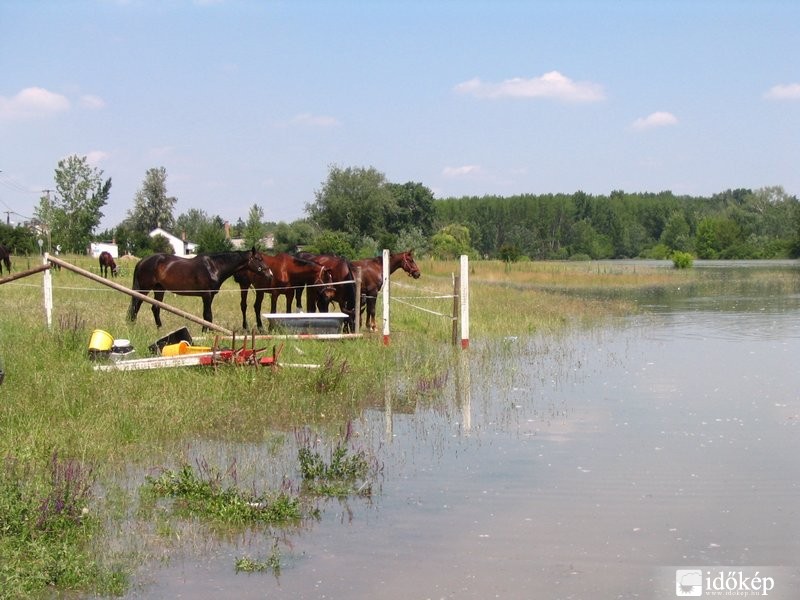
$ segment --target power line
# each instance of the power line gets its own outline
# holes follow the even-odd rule
[[[8,190],[15,193],[28,194],[36,194],[41,193],[40,190],[32,189],[23,185],[15,178],[9,175],[3,174],[2,170],[0,170],[0,185]],[[10,215],[15,215],[25,220],[32,220],[32,218],[16,211],[4,200],[0,198],[0,202],[7,210],[1,212],[6,214],[6,223],[10,225]]]
[[[0,185],[14,192],[26,194],[34,194],[39,192],[39,190],[32,189],[21,184],[14,178],[8,175],[2,175],[2,171],[0,171]]]

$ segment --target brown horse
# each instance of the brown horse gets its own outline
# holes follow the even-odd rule
[[[11,273],[11,263],[10,258],[11,254],[9,249],[4,245],[0,243],[0,261],[2,261],[0,264],[0,276],[3,271],[3,263],[6,269],[9,274]]]
[[[296,289],[302,290],[305,286],[315,289],[324,297],[333,297],[335,291],[330,285],[333,281],[331,270],[325,266],[284,253],[280,253],[274,256],[263,254],[264,261],[269,267],[272,274],[271,280],[258,273],[243,270],[234,274],[234,279],[240,286],[241,297],[242,325],[244,329],[248,329],[247,316],[247,295],[250,287],[254,287],[255,295],[254,310],[258,329],[263,330],[261,311],[264,294],[269,291],[271,298],[271,313],[276,313],[279,296],[286,296],[286,313],[291,312],[294,294]]]
[[[306,303],[306,311],[311,312],[328,312],[331,301],[335,301],[339,306],[340,311],[348,315],[344,329],[350,332],[355,332],[355,282],[350,261],[340,256],[329,254],[314,254],[300,251],[297,256],[304,259],[313,261],[330,269],[333,277],[335,293],[332,299],[326,295],[315,294],[312,290],[307,290]],[[303,288],[298,288],[295,292],[297,307],[302,310],[301,299]]]
[[[108,278],[109,269],[113,277],[118,276],[118,268],[112,255],[107,251],[102,251],[99,256],[99,260],[100,272],[103,277]]]
[[[376,323],[375,318],[377,297],[382,287],[383,281],[383,255],[371,258],[353,261],[353,268],[361,268],[361,294],[365,301],[366,309],[367,325],[371,331],[376,331]],[[420,271],[413,257],[413,250],[389,254],[389,275],[401,268],[410,276],[417,280],[421,275]]]
[[[162,301],[166,290],[180,295],[201,296],[203,304],[203,319],[212,323],[211,303],[224,281],[236,273],[245,270],[261,273],[268,278],[272,277],[269,268],[264,262],[262,254],[254,249],[247,251],[241,251],[214,253],[202,253],[192,258],[186,258],[160,253],[149,256],[138,262],[134,269],[132,289],[146,295],[152,289],[155,300]],[[143,300],[133,297],[128,312],[129,319],[134,322]],[[160,306],[152,305],[152,310],[157,327],[161,327]]]

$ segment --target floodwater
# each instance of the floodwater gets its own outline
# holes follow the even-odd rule
[[[718,572],[770,575],[775,583],[768,598],[800,598],[800,369],[800,271],[794,264],[780,266],[774,273],[789,285],[774,286],[727,267],[707,266],[713,285],[651,292],[639,299],[642,311],[598,329],[573,332],[559,338],[510,338],[490,349],[475,340],[440,396],[412,410],[395,408],[391,396],[355,424],[360,442],[373,450],[384,468],[371,498],[324,501],[321,518],[301,530],[280,535],[250,532],[229,540],[206,541],[200,550],[183,553],[144,574],[129,598],[282,598],[337,599],[542,598],[547,599],[676,598],[676,569],[699,569],[710,578]],[[277,549],[281,559],[280,573],[235,574],[234,558],[245,555],[263,560]]]

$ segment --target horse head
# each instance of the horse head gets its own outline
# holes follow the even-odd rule
[[[253,246],[247,264],[247,268],[252,271],[261,275],[266,278],[271,280],[273,278],[273,274],[270,268],[264,261],[262,253],[256,250]]]
[[[324,286],[320,292],[320,294],[328,303],[334,300],[336,296],[336,287],[333,285],[334,281],[333,271],[329,268],[322,265],[319,272],[315,283]]]
[[[407,274],[415,279],[417,279],[422,275],[413,257],[413,250],[408,250],[402,254],[402,262],[401,267]]]

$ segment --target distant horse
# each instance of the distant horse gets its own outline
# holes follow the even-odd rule
[[[306,300],[306,311],[311,312],[328,312],[330,302],[336,301],[341,312],[349,316],[345,324],[345,331],[355,332],[355,282],[350,261],[340,256],[329,254],[314,254],[306,252],[299,252],[296,256],[309,260],[328,267],[332,272],[335,291],[335,295],[332,299],[324,295],[319,295],[308,289]],[[303,289],[299,287],[295,292],[296,300],[298,308],[302,308],[301,298]]]
[[[0,243],[0,276],[3,271],[3,263],[6,269],[9,274],[11,273],[11,263],[10,258],[11,254],[9,249],[4,245]]]
[[[239,284],[241,295],[242,326],[247,331],[247,295],[250,287],[254,287],[255,295],[254,309],[258,330],[262,329],[261,309],[264,295],[268,291],[271,296],[271,313],[276,313],[279,296],[286,296],[286,313],[291,312],[295,289],[302,289],[306,286],[312,287],[324,296],[333,297],[335,291],[330,285],[333,281],[331,270],[322,265],[284,253],[280,253],[274,256],[263,254],[263,260],[270,268],[272,275],[271,281],[261,274],[243,270],[234,274],[234,280]]]
[[[376,331],[376,324],[375,317],[377,296],[382,287],[383,279],[383,259],[381,255],[372,258],[353,261],[353,266],[361,269],[361,295],[365,298],[367,326],[371,331]],[[389,254],[389,275],[401,267],[409,276],[418,279],[421,273],[413,257],[413,251],[409,250],[405,252]]]
[[[162,301],[166,290],[180,295],[201,296],[203,304],[203,319],[212,323],[211,305],[223,282],[236,273],[245,270],[263,274],[267,278],[272,277],[269,268],[264,262],[262,254],[254,249],[247,251],[239,251],[215,253],[202,253],[192,258],[186,258],[160,253],[149,256],[138,262],[134,269],[132,289],[146,295],[152,289],[155,300]],[[134,322],[143,300],[133,297],[128,312],[128,319]],[[161,327],[160,307],[153,304],[151,308],[157,327]]]
[[[118,268],[112,255],[107,251],[102,251],[99,256],[99,260],[100,272],[103,277],[108,278],[109,268],[114,278],[118,275]]]

